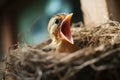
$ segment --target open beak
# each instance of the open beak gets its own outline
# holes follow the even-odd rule
[[[74,44],[72,36],[70,30],[70,24],[71,18],[73,14],[73,13],[69,14],[68,14],[62,22],[61,25],[60,30],[60,34],[61,38],[62,38],[71,43],[72,44]]]

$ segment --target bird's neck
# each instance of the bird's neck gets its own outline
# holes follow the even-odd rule
[[[63,44],[64,40],[58,39],[53,39],[52,41],[52,45],[53,43],[57,48],[57,46],[61,46]]]
[[[74,52],[76,49],[74,45],[65,40],[57,39],[59,40],[52,40],[52,43],[59,53],[60,52]],[[75,48],[75,49],[74,50],[74,48]]]

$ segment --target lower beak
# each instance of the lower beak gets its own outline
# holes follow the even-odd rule
[[[71,43],[72,44],[74,44],[72,36],[70,30],[70,24],[71,18],[73,14],[74,13],[68,14],[62,22],[60,32],[61,39],[62,38]]]

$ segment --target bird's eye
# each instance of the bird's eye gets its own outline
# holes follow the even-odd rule
[[[55,19],[55,22],[53,23],[58,24],[62,21],[59,19]]]

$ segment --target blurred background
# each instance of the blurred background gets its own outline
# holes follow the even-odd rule
[[[71,22],[74,23],[78,22],[83,20],[82,13],[80,9],[80,0],[0,0],[0,57],[5,53],[7,53],[8,49],[11,45],[15,44],[19,41],[22,43],[26,43],[34,45],[38,44],[46,40],[49,36],[47,31],[47,27],[49,19],[55,14],[58,13],[74,13],[73,17]]]

